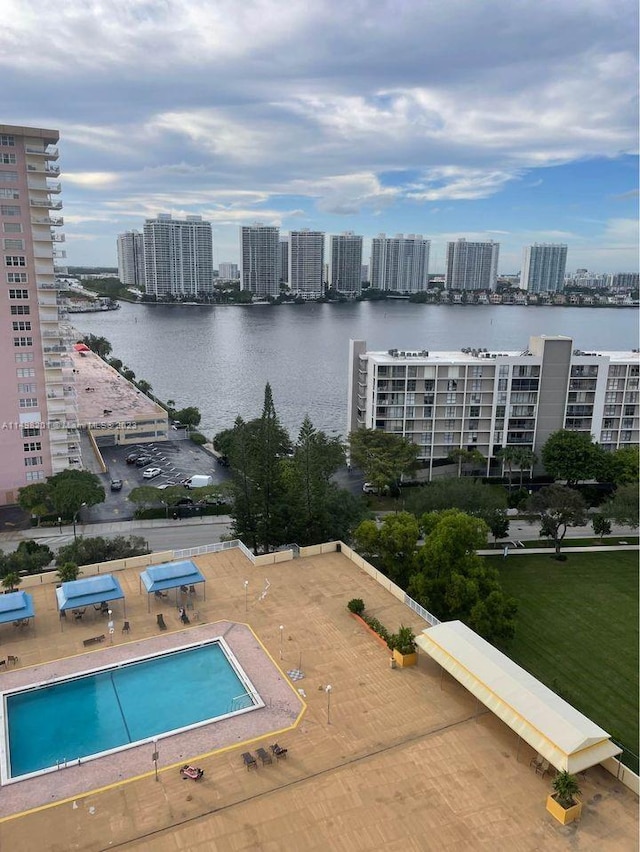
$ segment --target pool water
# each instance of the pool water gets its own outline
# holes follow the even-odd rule
[[[7,696],[6,701],[10,777],[16,777],[126,746],[180,729],[186,728],[255,705],[248,693],[250,686],[237,673],[218,641],[208,644],[134,662]]]

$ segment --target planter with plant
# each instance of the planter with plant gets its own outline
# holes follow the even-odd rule
[[[417,664],[417,647],[415,643],[415,635],[410,627],[401,625],[397,633],[393,634],[389,637],[388,643],[389,647],[392,651],[393,657],[397,665],[401,667],[405,667],[412,666]]]
[[[547,797],[546,808],[563,826],[581,817],[582,803],[577,797],[581,793],[576,776],[562,769],[555,777],[552,783],[554,792]]]

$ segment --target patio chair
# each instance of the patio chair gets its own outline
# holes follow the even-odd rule
[[[287,753],[288,749],[281,747],[277,742],[270,747],[272,753],[273,753],[277,760],[281,758],[286,758]]]
[[[271,756],[264,748],[260,747],[256,749],[256,753],[258,757],[261,761],[263,765],[268,764],[272,764],[273,761]]]
[[[126,619],[123,624],[122,631],[122,633],[129,633],[130,631],[130,622]]]
[[[7,661],[9,664],[16,665],[19,661],[19,657],[15,655],[8,655],[7,657]]]
[[[532,766],[538,767],[543,763],[544,759],[542,755],[538,754],[532,758],[531,759],[529,764],[530,768]]]
[[[254,756],[250,752],[246,752],[242,754],[243,761],[248,771],[252,768],[257,768],[257,762]]]
[[[543,777],[550,771],[550,766],[549,761],[543,760],[541,764],[535,768],[535,772]]]
[[[158,615],[157,613],[157,624],[161,631],[167,630],[167,626],[164,620],[163,614],[159,613]]]
[[[192,595],[196,595],[196,590],[194,585],[189,585],[188,590],[189,594]]]

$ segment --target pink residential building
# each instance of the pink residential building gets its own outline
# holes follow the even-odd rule
[[[63,372],[71,340],[61,321],[55,273],[58,261],[66,255],[60,248],[65,239],[58,229],[63,222],[59,212],[61,208],[57,143],[59,138],[58,131],[0,124],[0,236],[2,249],[0,291],[0,505],[16,503],[20,487],[41,481],[66,468],[81,465],[72,371]]]

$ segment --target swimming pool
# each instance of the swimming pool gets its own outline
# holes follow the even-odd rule
[[[58,768],[63,765],[93,758],[253,709],[264,704],[222,637],[214,640],[81,673],[75,676],[3,694],[2,710],[6,745],[2,773],[5,782]]]

